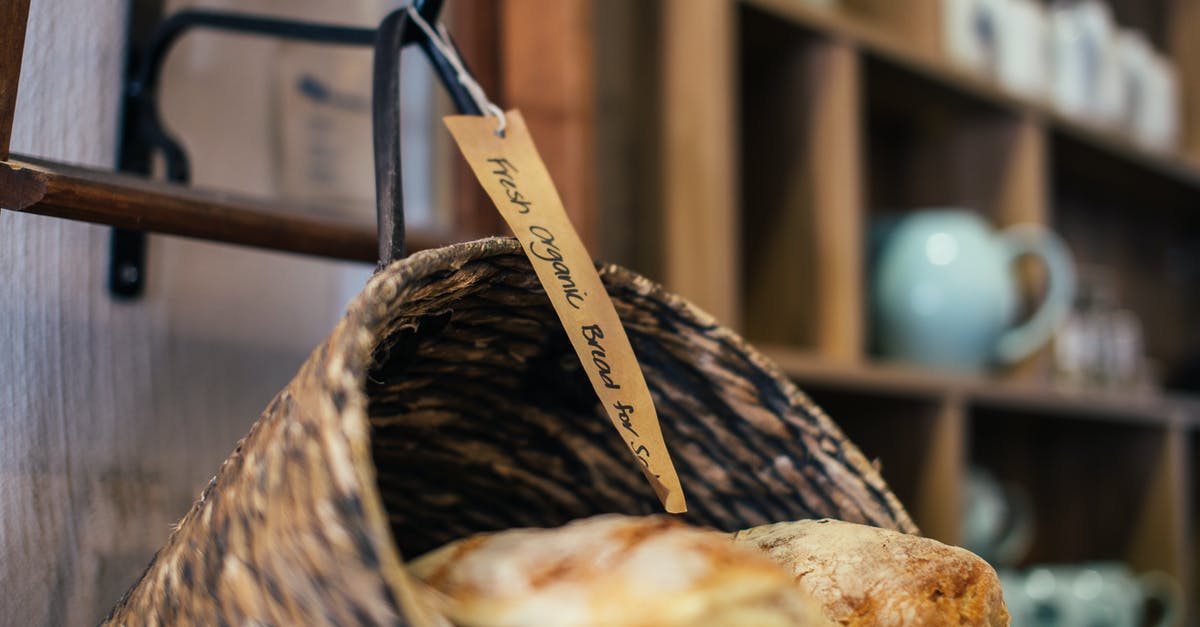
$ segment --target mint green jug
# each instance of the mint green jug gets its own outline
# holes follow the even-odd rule
[[[996,234],[977,214],[963,210],[939,209],[920,211],[877,225],[873,231],[874,249],[870,286],[873,338],[877,351],[885,358],[948,369],[980,370],[986,366],[1009,364],[1021,360],[1047,342],[1069,316],[1074,295],[1075,277],[1071,255],[1059,238],[1041,226],[1029,224],[1014,226]],[[1028,320],[1018,325],[1018,290],[1015,261],[1024,256],[1039,258],[1048,270],[1048,289],[1043,302]]]

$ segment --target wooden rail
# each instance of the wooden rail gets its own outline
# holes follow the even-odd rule
[[[375,228],[288,209],[280,205],[242,198],[227,193],[207,191],[141,179],[135,177],[15,157],[7,161],[0,161],[0,209],[4,209],[157,233],[333,258],[369,262],[378,258]],[[409,252],[441,246],[466,237],[456,238],[447,233],[409,231],[407,238]]]

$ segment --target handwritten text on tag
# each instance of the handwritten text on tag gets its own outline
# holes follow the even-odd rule
[[[444,120],[475,174],[520,242],[550,299],[595,390],[609,416],[668,512],[686,512],[685,497],[665,445],[658,418],[641,370],[617,313],[585,248],[567,216],[559,196],[518,111],[507,113],[508,126],[503,137],[497,136],[495,118],[478,116],[449,116]]]

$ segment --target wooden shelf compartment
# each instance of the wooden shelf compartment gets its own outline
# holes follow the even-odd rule
[[[378,259],[375,227],[319,216],[319,210],[298,211],[277,204],[107,172],[80,168],[27,158],[16,157],[0,162],[0,209],[69,219],[130,229],[296,253],[372,263]],[[446,245],[461,238],[447,233],[414,231],[407,234],[409,252]]]
[[[1047,100],[1011,93],[989,77],[974,73],[945,60],[932,45],[913,41],[928,39],[929,25],[916,25],[937,12],[926,6],[928,0],[918,0],[918,8],[896,28],[885,13],[878,12],[884,0],[852,0],[879,6],[865,13],[856,9],[828,11],[814,8],[793,0],[737,0],[743,4],[819,36],[843,41],[860,50],[865,57],[892,69],[937,85],[956,98],[975,101],[982,106],[1004,109],[1014,116],[1034,119],[1045,126],[1054,138],[1079,143],[1087,149],[1120,161],[1125,167],[1200,189],[1200,85],[1185,83],[1185,136],[1179,151],[1160,151],[1142,146],[1120,132],[1061,114]],[[1166,28],[1164,47],[1171,51],[1183,75],[1200,77],[1200,33],[1190,32],[1200,29],[1200,4],[1194,0],[1177,2],[1179,15],[1154,28]]]
[[[1188,288],[1200,274],[1200,260],[1192,261],[1200,245],[1187,234],[1200,232],[1191,217],[1200,201],[1200,170],[1182,158],[1145,150],[1126,138],[1059,116],[1042,103],[1005,94],[987,80],[967,75],[929,55],[895,46],[882,34],[847,16],[766,0],[746,0],[742,10],[742,148],[744,227],[742,238],[745,333],[754,341],[786,344],[842,360],[861,358],[870,342],[863,283],[870,264],[860,242],[847,242],[844,232],[855,227],[866,232],[885,210],[962,206],[980,211],[997,227],[1023,222],[1062,226],[1099,221],[1085,228],[1126,236],[1108,246],[1090,245],[1097,238],[1074,228],[1063,234],[1072,249],[1080,248],[1084,260],[1101,261],[1087,249],[1133,260],[1124,274],[1138,312],[1146,323],[1150,352],[1168,373],[1200,345],[1190,321],[1199,312]],[[821,61],[821,50],[843,50],[842,84],[860,98],[835,111],[825,104],[839,97],[830,90],[830,61]],[[1037,302],[1044,287],[1044,273],[1031,261],[1022,268],[1024,301]],[[1019,367],[1020,375],[1037,379],[1049,371],[1049,353],[1045,350]],[[1086,212],[1073,188],[1094,189],[1101,205],[1096,215]],[[1153,205],[1171,212],[1147,211]],[[1118,229],[1103,225],[1123,221]]]
[[[990,101],[966,98],[942,84],[873,59],[865,63],[867,158],[867,233],[864,237],[876,238],[875,230],[909,211],[929,209],[954,209],[979,213],[994,229],[1019,224],[1048,224],[1051,218],[1048,134],[1041,117],[1001,107]],[[1045,287],[1044,269],[1031,260],[1021,260],[1018,283],[1027,315],[1040,300]],[[1038,379],[1049,369],[1049,351],[1042,350],[1015,366],[1010,374]]]
[[[1185,430],[1181,421],[1164,425],[1069,420],[1049,415],[972,407],[968,418],[969,462],[981,466],[999,480],[1021,486],[1031,498],[1037,529],[1024,565],[1107,560],[1127,562],[1137,570],[1162,570],[1186,582],[1190,574],[1190,561],[1181,548],[1186,546],[1183,463]]]
[[[698,2],[691,0],[664,0],[661,15],[663,60],[667,70],[663,72],[661,97],[662,173],[663,282],[667,287],[684,296],[732,328],[741,329],[739,302],[740,296],[737,210],[738,168],[731,163],[737,144],[734,94],[737,88],[735,9],[730,1]]]
[[[960,98],[939,84],[869,59],[865,64],[865,106],[868,212],[874,215],[925,208],[963,208],[981,213],[995,225],[1027,221],[1043,222],[1046,214],[1045,181],[1045,129],[1038,119],[1019,115],[986,102]]]
[[[741,124],[741,252],[742,307],[746,333],[752,340],[785,343],[814,349],[831,358],[850,362],[859,359],[865,339],[861,290],[862,274],[862,157],[859,144],[861,91],[858,53],[843,43],[804,36],[791,26],[746,9],[740,13]]]
[[[1083,281],[1094,284],[1098,279],[1109,285],[1118,305],[1132,311],[1141,323],[1146,355],[1153,359],[1158,374],[1170,388],[1193,393],[1200,389],[1200,328],[1194,323],[1200,316],[1200,214],[1192,210],[1200,200],[1200,193],[1181,194],[1138,183],[1131,183],[1117,172],[1105,177],[1086,176],[1072,171],[1066,159],[1054,159],[1061,171],[1055,178],[1055,210],[1053,225],[1072,251]]]
[[[951,544],[959,543],[960,504],[955,496],[961,492],[964,423],[961,403],[956,398],[926,399],[886,394],[866,396],[834,387],[818,385],[804,385],[804,392],[829,415],[843,431],[877,467],[897,497],[908,509],[923,535]]]
[[[766,348],[766,352],[846,433],[869,459],[879,459],[882,474],[928,536],[947,542],[958,542],[962,481],[967,464],[979,464],[1003,481],[1014,482],[1030,491],[1043,532],[1026,560],[1026,564],[1111,559],[1126,561],[1141,570],[1164,570],[1195,590],[1194,574],[1200,531],[1193,512],[1200,503],[1200,473],[1191,460],[1200,448],[1200,422],[1195,398],[1157,395],[1136,396],[1051,388],[1024,382],[1000,382],[981,376],[942,374],[898,366],[840,364],[790,349]]]
[[[739,12],[741,90],[740,95],[741,238],[742,316],[745,334],[756,342],[783,344],[818,352],[829,359],[850,362],[864,359],[868,343],[866,283],[870,234],[873,225],[894,210],[959,207],[982,212],[994,225],[1047,221],[1046,132],[1040,121],[983,100],[963,98],[943,85],[865,57],[845,42],[812,32],[748,5]],[[1030,272],[1029,292],[1037,292],[1037,274]]]
[[[816,400],[870,458],[880,459],[885,477],[928,534],[951,541],[957,539],[959,485],[966,463],[976,461],[1001,477],[1034,486],[1048,536],[1036,546],[1030,560],[1123,559],[1140,568],[1163,568],[1187,581],[1196,555],[1185,519],[1193,505],[1185,497],[1185,461],[1200,445],[1200,403],[1180,392],[1123,393],[1051,386],[1044,375],[1049,365],[1046,352],[1004,377],[942,374],[880,363],[869,357],[866,286],[871,224],[888,211],[957,205],[980,212],[996,227],[1029,221],[1054,227],[1089,260],[1105,260],[1105,244],[1122,260],[1141,254],[1156,261],[1134,263],[1128,280],[1162,262],[1163,250],[1148,256],[1137,241],[1157,238],[1181,249],[1200,228],[1190,217],[1200,197],[1200,169],[1191,158],[1199,141],[1176,153],[1149,150],[1121,134],[1058,114],[1047,102],[1010,93],[993,81],[951,65],[940,56],[928,18],[938,1],[843,0],[848,10],[822,11],[797,0],[731,0],[717,4],[733,7],[734,46],[719,42],[737,65],[717,81],[739,115],[729,130],[705,126],[719,141],[696,135],[663,134],[665,158],[686,151],[723,154],[731,175],[712,183],[698,173],[691,175],[686,197],[724,197],[729,181],[740,179],[736,203],[721,212],[741,229],[732,252],[741,285],[729,291],[746,335]],[[1130,301],[1135,310],[1170,307],[1167,324],[1149,315],[1151,356],[1179,363],[1184,349],[1164,350],[1171,327],[1180,328],[1190,313],[1195,281],[1170,288],[1181,295],[1154,305],[1155,286]],[[1096,218],[1069,197],[1089,181],[1125,185],[1126,193],[1099,192],[1112,208]],[[674,116],[674,103],[722,95],[719,90],[667,86],[662,115]],[[1037,268],[1022,268],[1023,290],[1035,302],[1044,284]],[[1103,239],[1122,230],[1141,232],[1122,244]],[[1200,25],[1200,0],[1181,0],[1172,6],[1194,6],[1194,27]],[[665,75],[686,66],[668,56]],[[1060,542],[1080,525],[1091,525],[1070,542]],[[1148,210],[1145,202],[1161,197],[1163,210]],[[679,240],[668,224],[664,242]]]
[[[886,209],[965,205],[982,212],[996,227],[1027,221],[1063,229],[1064,222],[1087,222],[1094,217],[1064,200],[1063,189],[1071,185],[1073,167],[1093,161],[1109,164],[1106,171],[1083,165],[1077,180],[1108,184],[1128,180],[1124,203],[1112,212],[1126,222],[1109,233],[1144,233],[1112,246],[1090,246],[1093,251],[1147,245],[1156,240],[1169,242],[1176,276],[1190,277],[1190,249],[1189,233],[1200,232],[1188,217],[1200,195],[1198,171],[1180,159],[1147,153],[1126,141],[1053,116],[1037,103],[1006,95],[988,81],[966,75],[923,53],[907,50],[861,22],[791,2],[743,0],[738,13],[741,124],[742,216],[741,250],[744,332],[752,341],[802,350],[842,364],[865,360],[867,337],[865,282],[870,224]],[[1188,283],[1168,286],[1173,295],[1156,303],[1154,295],[1164,290],[1142,279],[1136,307],[1148,311],[1150,353],[1172,367],[1189,347],[1191,307]],[[1158,415],[1160,403],[1154,399],[1141,408],[1142,400],[1068,391],[1066,405],[1107,416],[1130,408],[1137,414]],[[1045,351],[1018,372],[1033,385],[1023,399],[1044,397],[1047,356]],[[1029,302],[1036,302],[1044,283],[1038,268],[1024,268],[1023,287]],[[1174,218],[1162,219],[1138,201],[1163,196],[1175,209]],[[1088,252],[1087,235],[1067,228],[1067,244]],[[1161,249],[1157,267],[1134,263],[1141,276],[1164,277]],[[983,397],[994,381],[973,387]],[[1062,217],[1050,208],[1063,203]]]

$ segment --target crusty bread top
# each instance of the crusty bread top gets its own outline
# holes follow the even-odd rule
[[[665,516],[637,517],[606,515],[577,521],[557,529],[518,529],[474,536],[443,547],[412,562],[413,572],[445,596],[446,611],[457,624],[484,627],[509,627],[534,625],[575,626],[669,626],[784,627],[827,624],[817,604],[795,588],[791,575],[759,552],[735,545],[728,534],[689,527]]]
[[[826,519],[779,523],[737,532],[734,541],[759,548],[794,574],[797,585],[823,605],[826,616],[839,624],[852,626],[933,625],[1002,626],[1010,624],[997,575],[991,566],[969,551],[917,536],[856,524]]]

